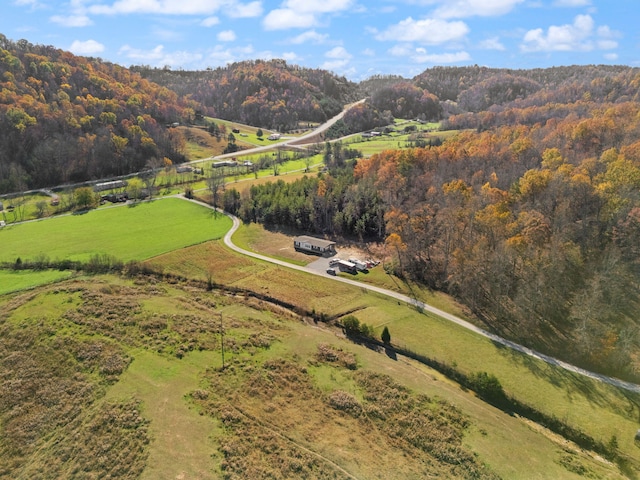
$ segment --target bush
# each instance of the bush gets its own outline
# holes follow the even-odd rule
[[[470,387],[482,398],[498,406],[504,405],[507,400],[505,393],[498,379],[495,375],[484,372],[478,372],[470,375],[469,380]]]
[[[360,334],[360,322],[358,318],[353,315],[349,315],[344,317],[342,321],[342,325],[347,335],[356,335]]]

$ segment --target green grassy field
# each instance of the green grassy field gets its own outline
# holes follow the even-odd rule
[[[47,270],[41,271],[36,271],[26,270],[22,271],[4,270],[0,270],[0,295],[8,293],[32,288],[36,286],[47,284],[68,278],[73,274],[68,271]]]
[[[231,226],[230,219],[207,208],[181,199],[171,198],[127,206],[121,206],[15,225],[8,226],[0,231],[0,241],[3,247],[0,257],[1,262],[13,262],[19,257],[23,260],[46,256],[52,260],[61,259],[86,260],[96,254],[109,254],[123,261],[142,260],[190,245],[221,237]]]

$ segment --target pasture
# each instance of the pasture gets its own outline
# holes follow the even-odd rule
[[[73,476],[68,464],[103,479],[109,471],[137,464],[141,478],[223,478],[232,471],[236,478],[258,478],[251,472],[292,462],[294,470],[311,465],[318,478],[342,478],[331,465],[338,465],[358,478],[426,478],[426,470],[443,478],[497,478],[489,474],[472,476],[452,473],[451,466],[465,464],[474,469],[484,465],[504,479],[580,478],[579,470],[588,478],[622,478],[615,466],[593,457],[516,416],[499,411],[426,366],[353,343],[321,323],[312,327],[291,313],[261,300],[202,291],[178,284],[97,276],[11,298],[12,308],[7,317],[4,347],[20,368],[8,371],[18,407],[11,412],[14,425],[37,424],[36,437],[21,460],[20,478],[44,477],[41,472],[54,472],[59,479]],[[46,413],[56,412],[70,399],[85,407],[71,412],[77,421],[56,423],[53,415],[35,415],[29,390],[35,387],[48,401],[36,405]],[[338,392],[346,392],[356,400],[366,415],[353,415],[331,402]],[[220,315],[224,329],[226,369],[221,370]],[[386,299],[389,315],[412,311]],[[135,398],[137,410],[107,416],[107,409],[122,411]],[[452,461],[430,455],[454,446]],[[28,356],[20,354],[26,337],[33,346]],[[3,440],[19,444],[16,427]],[[76,387],[67,391],[54,386],[73,380]],[[283,475],[278,478],[313,478],[306,469],[301,475]],[[414,433],[429,439],[425,447],[413,438]],[[319,355],[323,347],[337,354],[336,358]],[[461,433],[454,438],[438,434],[453,429]],[[389,374],[389,386],[373,372]],[[105,372],[110,372],[112,380],[98,385]],[[101,449],[107,440],[116,448]],[[70,452],[62,462],[59,450]],[[359,289],[349,288],[349,297]]]
[[[330,316],[353,314],[361,321],[372,326],[378,339],[384,326],[388,326],[394,344],[451,366],[467,375],[482,371],[496,376],[508,394],[552,417],[557,418],[605,443],[616,435],[620,453],[636,463],[639,456],[633,440],[640,408],[640,397],[553,366],[512,351],[431,314],[418,311],[411,307],[384,296],[349,285],[337,285],[331,279],[289,270],[259,261],[255,261],[234,253],[224,254],[225,248],[218,242],[209,242],[154,258],[151,263],[161,266],[164,270],[205,280],[208,273],[218,283],[240,287],[286,301],[306,310],[324,313]],[[412,294],[462,317],[463,310],[452,301],[441,295],[413,289]],[[241,243],[256,249],[256,230],[252,228],[240,234]],[[485,448],[492,449],[498,447],[489,440]],[[277,237],[267,233],[268,237],[277,241]]]
[[[86,213],[56,217],[43,220],[7,226],[0,231],[0,241],[3,246],[0,256],[0,262],[15,262],[17,258],[33,260],[44,257],[53,260],[66,259],[84,261],[97,254],[108,254],[122,261],[142,260],[187,246],[222,237],[231,226],[231,219],[204,206],[176,198],[159,200],[88,211]]]
[[[69,271],[46,270],[42,271],[20,270],[22,271],[4,270],[0,270],[0,295],[13,292],[29,289],[37,286],[54,282],[68,278],[73,274]]]

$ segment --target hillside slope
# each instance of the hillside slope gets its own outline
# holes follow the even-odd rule
[[[489,406],[429,369],[347,342],[332,331],[305,322],[303,318],[269,303],[205,290],[189,283],[164,283],[150,277],[134,279],[97,276],[90,279],[78,279],[0,298],[2,341],[0,397],[0,478],[363,478],[530,478],[533,471],[541,478],[578,478],[582,475],[622,479],[615,467]]]

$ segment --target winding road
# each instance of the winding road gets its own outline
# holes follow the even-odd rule
[[[231,153],[223,154],[199,160],[197,162],[209,161],[242,156],[258,153],[264,151],[269,151],[280,147],[289,146],[294,146],[298,147],[305,144],[327,130],[339,120],[342,119],[346,112],[355,106],[366,101],[366,98],[345,106],[342,111],[310,132],[299,137],[292,137],[280,142],[252,148]],[[313,141],[309,143],[317,143]]]
[[[393,291],[338,276],[330,276],[325,273],[302,266],[296,265],[243,249],[233,243],[232,237],[240,225],[240,220],[233,215],[223,212],[232,219],[233,225],[224,238],[224,243],[230,248],[240,254],[295,270],[341,282],[384,295],[413,306],[423,311],[427,311],[447,320],[499,344],[557,367],[636,393],[640,393],[640,385],[593,372],[562,361],[496,335],[458,317],[421,301]],[[191,200],[211,208],[208,204]]]

